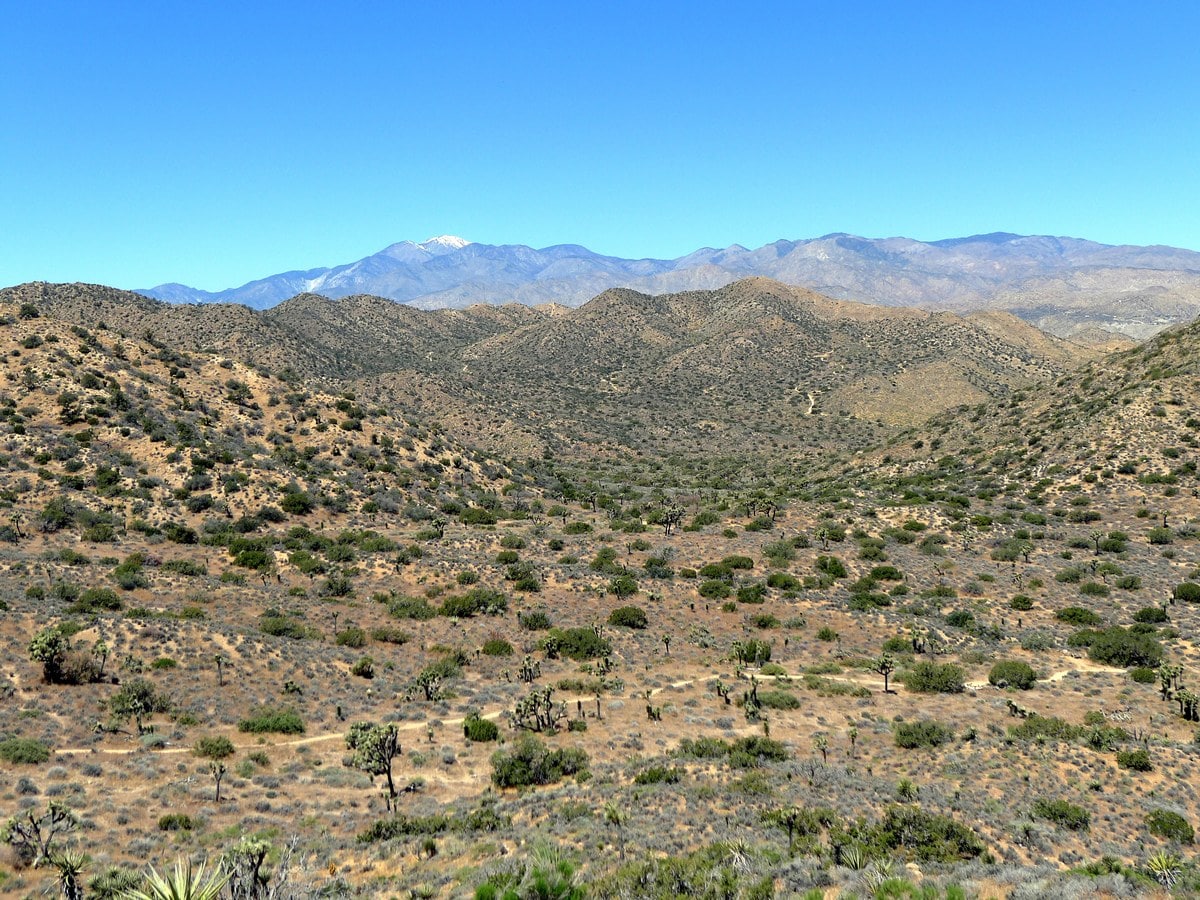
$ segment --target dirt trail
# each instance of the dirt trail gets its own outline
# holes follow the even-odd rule
[[[54,752],[61,755],[97,754],[126,755],[145,751],[157,755],[192,753],[192,747],[167,747],[151,750],[138,746],[124,747],[86,747],[58,748]],[[338,731],[318,734],[290,740],[278,741],[271,744],[256,743],[234,745],[236,750],[261,750],[273,747],[288,747],[314,744],[330,740],[344,739],[345,732]],[[672,682],[668,686],[655,688],[650,691],[652,697],[669,688],[674,689],[685,687],[700,681],[715,680],[717,676],[711,675],[695,679],[688,679]],[[427,728],[430,723],[423,721],[395,722],[398,731],[413,731]],[[506,707],[486,711],[480,714],[480,718],[494,720],[505,711]],[[594,702],[594,695],[565,698],[561,703]],[[462,725],[466,717],[436,719],[442,725]]]
[[[1090,673],[1125,674],[1125,669],[1101,665],[1082,659],[1069,668],[1057,671],[1044,678],[1038,679],[1039,683],[1056,683],[1073,674]],[[968,689],[975,690],[985,689],[991,686],[989,681],[980,681],[966,682],[964,686]]]

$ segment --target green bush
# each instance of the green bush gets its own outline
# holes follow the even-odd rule
[[[800,699],[789,691],[778,689],[757,692],[759,702],[764,708],[782,710],[791,710],[798,709],[801,705]]]
[[[75,602],[68,607],[69,612],[87,615],[93,614],[103,611],[119,611],[123,606],[122,601],[112,589],[93,587],[83,591]]]
[[[392,617],[400,619],[410,619],[418,621],[428,620],[433,618],[438,614],[427,601],[421,598],[405,597],[399,597],[388,602],[388,612]]]
[[[234,744],[225,736],[209,736],[200,738],[194,746],[193,751],[196,756],[217,760],[224,759],[232,755],[235,751]]]
[[[723,599],[731,594],[731,589],[727,582],[717,579],[712,579],[702,582],[698,587],[698,593],[703,597],[709,599]]]
[[[1160,624],[1165,623],[1170,620],[1167,611],[1160,607],[1143,607],[1135,612],[1133,616],[1133,620],[1138,623],[1151,624]]]
[[[608,640],[599,635],[591,628],[578,627],[565,629],[552,629],[549,636],[556,641],[559,652],[568,657],[579,661],[606,656],[611,652],[611,646]]]
[[[492,783],[499,788],[520,787],[555,783],[568,776],[586,771],[589,757],[585,751],[575,748],[552,749],[534,736],[526,734],[519,737],[509,751],[499,751],[492,756]]]
[[[953,664],[941,664],[925,661],[917,663],[900,675],[899,679],[909,691],[925,693],[958,693],[964,691],[964,674],[961,668]]]
[[[481,652],[485,655],[496,657],[508,657],[513,655],[514,651],[513,645],[509,642],[501,638],[490,638],[483,644]]]
[[[1118,751],[1116,755],[1117,763],[1119,767],[1134,771],[1143,772],[1151,771],[1152,765],[1148,752],[1143,748],[1129,751]]]
[[[634,785],[645,785],[665,783],[670,784],[678,783],[682,778],[683,770],[675,767],[653,766],[638,773],[634,778]]]
[[[1062,799],[1051,800],[1043,798],[1035,801],[1032,810],[1033,815],[1039,818],[1045,819],[1070,830],[1081,831],[1090,830],[1090,813],[1083,808]]]
[[[1013,597],[1009,602],[1009,607],[1014,610],[1019,611],[1030,611],[1033,607],[1033,599],[1027,596],[1019,594]]]
[[[301,734],[306,730],[303,721],[297,712],[292,709],[259,708],[248,718],[238,723],[239,732],[252,733]]]
[[[908,749],[923,747],[936,747],[954,740],[954,733],[952,728],[935,720],[926,719],[913,722],[896,722],[893,729],[894,741],[897,747]]]
[[[335,640],[336,645],[357,649],[364,647],[367,642],[367,634],[364,629],[356,626],[352,626],[343,630],[336,635]]]
[[[644,610],[636,606],[623,606],[613,610],[608,617],[608,624],[635,629],[645,629],[648,624],[648,619]]]
[[[1088,649],[1089,658],[1095,661],[1115,666],[1130,667],[1136,666],[1155,667],[1161,662],[1163,650],[1158,641],[1152,635],[1136,633],[1118,626],[1095,633]]]
[[[1085,608],[1072,606],[1061,609],[1055,613],[1056,619],[1065,623],[1080,627],[1088,627],[1101,624],[1103,620],[1098,614]]]
[[[1005,660],[996,663],[989,672],[988,680],[991,685],[1005,685],[1022,690],[1028,690],[1034,686],[1037,680],[1037,674],[1028,664],[1022,661]]]
[[[822,574],[828,575],[834,578],[846,578],[848,573],[844,563],[838,557],[822,555],[816,558],[815,565],[815,569]]]
[[[196,826],[196,821],[192,819],[189,815],[182,813],[169,813],[159,818],[157,825],[158,829],[165,832],[184,831],[192,831]]]
[[[1147,667],[1134,667],[1129,673],[1132,680],[1137,683],[1144,684],[1154,684],[1157,680],[1157,674],[1155,669]]]
[[[1188,821],[1182,816],[1175,812],[1160,808],[1153,810],[1144,818],[1150,833],[1156,836],[1183,844],[1192,844],[1194,840],[1194,830]]]
[[[751,768],[758,767],[768,762],[778,762],[785,761],[789,756],[783,743],[764,737],[754,736],[737,739],[728,749],[730,765],[736,768]]]
[[[48,746],[37,740],[25,738],[13,737],[0,741],[0,758],[11,764],[38,764],[48,761],[52,752]]]
[[[1186,602],[1200,602],[1200,585],[1193,582],[1183,582],[1176,586],[1172,594],[1176,600]]]
[[[464,720],[464,735],[467,740],[474,742],[489,742],[497,740],[499,736],[499,728],[494,722],[481,718],[477,714],[473,714]]]
[[[370,634],[372,639],[380,642],[401,645],[406,643],[411,639],[411,635],[393,626],[381,626],[371,630]]]

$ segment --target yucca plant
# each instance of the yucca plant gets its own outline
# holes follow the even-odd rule
[[[1146,869],[1161,885],[1167,888],[1171,888],[1179,877],[1181,865],[1181,860],[1177,855],[1164,851],[1160,851],[1149,858],[1146,863]]]
[[[177,860],[172,875],[161,875],[151,866],[144,887],[127,891],[121,895],[122,900],[217,900],[228,880],[228,874],[219,870],[205,880],[205,863],[193,870],[190,860]]]

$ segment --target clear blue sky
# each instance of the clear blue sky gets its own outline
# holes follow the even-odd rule
[[[349,2],[0,2],[0,286],[29,280],[86,281],[141,288],[172,280],[216,290],[284,270],[350,262],[398,240],[450,233],[486,243],[577,243],[613,255],[671,257],[706,246],[812,237],[834,231],[929,240],[999,230],[1200,248],[1200,5],[1194,3],[1058,2],[659,3]]]

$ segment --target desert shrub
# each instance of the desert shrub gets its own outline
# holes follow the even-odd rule
[[[1035,740],[1043,738],[1048,738],[1065,741],[1077,740],[1085,734],[1087,729],[1072,724],[1058,717],[1047,717],[1034,714],[1018,724],[1009,727],[1009,736],[1015,739],[1026,740]]]
[[[1145,822],[1151,834],[1183,844],[1192,844],[1194,840],[1194,829],[1185,818],[1177,813],[1169,810],[1159,808],[1153,810],[1145,816]]]
[[[1119,627],[1113,627],[1096,633],[1088,649],[1089,658],[1097,662],[1123,667],[1140,666],[1155,667],[1161,662],[1163,650],[1158,641],[1151,635],[1138,633]]]
[[[758,701],[764,708],[782,710],[791,710],[798,709],[801,704],[799,699],[789,691],[778,689],[764,691],[758,691]]]
[[[1150,529],[1147,535],[1148,542],[1153,545],[1167,545],[1172,543],[1174,538],[1174,534],[1169,528],[1163,527],[1156,527]]]
[[[661,784],[659,783],[673,784],[678,783],[681,779],[684,771],[675,767],[653,766],[638,773],[634,778],[634,784],[640,785]]]
[[[606,656],[611,652],[611,644],[592,628],[577,627],[565,629],[552,629],[549,636],[557,642],[558,651],[571,659],[583,660]]]
[[[822,555],[817,557],[814,566],[817,571],[823,574],[828,575],[834,578],[843,578],[847,577],[848,573],[844,563],[838,557]]]
[[[796,577],[784,572],[772,572],[768,577],[766,582],[768,587],[781,590],[794,590],[800,588],[800,582]]]
[[[207,574],[207,568],[202,564],[196,563],[190,560],[170,560],[163,563],[161,567],[163,571],[171,572],[190,577],[199,577]]]
[[[998,685],[1002,684],[1022,690],[1028,690],[1036,684],[1037,675],[1033,668],[1023,661],[1006,660],[995,663],[989,672],[988,680],[991,685]]]
[[[1160,607],[1143,607],[1135,612],[1133,616],[1133,620],[1138,623],[1149,624],[1159,624],[1167,622],[1169,618],[1166,610]]]
[[[367,679],[373,679],[375,674],[374,661],[372,657],[368,655],[364,655],[353,664],[350,670],[353,675]]]
[[[1172,594],[1176,600],[1186,602],[1200,602],[1200,585],[1193,582],[1183,582],[1176,586]]]
[[[513,655],[514,649],[511,643],[501,638],[490,638],[484,642],[481,651],[484,655],[498,657],[507,657]]]
[[[1051,799],[1041,798],[1034,802],[1032,810],[1033,815],[1039,818],[1045,819],[1070,830],[1081,831],[1090,830],[1090,813],[1083,808],[1062,799]]]
[[[277,610],[268,610],[259,617],[259,628],[264,634],[296,640],[316,639],[320,633],[314,628],[308,626],[291,616],[282,614]]]
[[[1146,684],[1154,684],[1157,680],[1157,674],[1155,669],[1147,667],[1134,667],[1129,673],[1132,680],[1137,683]]]
[[[955,627],[966,629],[972,629],[975,625],[975,618],[973,613],[967,610],[956,610],[946,615],[946,620],[947,624]]]
[[[729,756],[730,764],[737,768],[751,768],[760,766],[768,762],[778,762],[786,760],[788,756],[785,746],[780,742],[761,736],[749,736],[735,741],[729,748]]]
[[[123,606],[121,599],[112,589],[93,587],[85,590],[80,594],[77,600],[68,607],[69,612],[89,615],[104,611],[119,611]]]
[[[421,598],[405,597],[398,597],[388,603],[388,613],[395,618],[401,619],[405,618],[420,621],[434,618],[438,614],[427,601]]]
[[[729,745],[718,738],[703,737],[695,739],[685,738],[680,742],[679,755],[700,759],[716,759],[726,756],[729,751]]]
[[[1080,627],[1088,627],[1101,624],[1103,620],[1098,614],[1085,608],[1072,606],[1058,610],[1055,614],[1055,618],[1065,623]]]
[[[406,643],[411,639],[411,635],[393,626],[381,626],[371,630],[370,634],[372,639],[380,642],[400,645]]]
[[[339,646],[343,646],[356,649],[361,648],[367,644],[367,634],[364,629],[356,626],[352,626],[345,629],[338,633],[335,638],[335,643]]]
[[[442,604],[440,611],[441,615],[463,618],[468,618],[480,613],[491,615],[499,615],[507,610],[508,598],[502,591],[485,587],[474,587],[464,595],[447,598]]]
[[[839,636],[838,632],[832,628],[827,626],[825,626],[817,631],[816,636],[818,640],[825,642],[833,642],[837,640]]]
[[[964,674],[961,668],[953,664],[941,664],[925,661],[917,663],[900,675],[899,679],[909,691],[925,693],[957,693],[964,691]]]
[[[1027,611],[1033,609],[1033,599],[1027,596],[1018,594],[1009,600],[1009,607],[1014,610],[1019,611]]]
[[[581,535],[593,532],[593,527],[590,523],[583,521],[574,521],[569,523],[563,528],[564,534],[571,535]]]
[[[552,623],[548,615],[545,611],[537,610],[526,613],[518,613],[518,623],[523,629],[531,631],[546,630],[551,628]]]
[[[722,580],[716,579],[712,579],[701,582],[697,589],[700,596],[710,599],[722,599],[731,595],[731,589],[728,583]]]
[[[11,737],[0,741],[0,758],[11,764],[39,764],[47,761],[51,754],[50,748],[42,742],[27,738]]]
[[[236,752],[233,743],[225,736],[207,736],[198,739],[193,749],[195,756],[217,760],[226,758]]]
[[[761,604],[765,601],[766,589],[764,585],[759,583],[755,583],[739,588],[736,595],[738,602],[749,604]]]
[[[482,718],[477,714],[473,714],[464,720],[464,735],[467,740],[474,742],[489,742],[497,740],[499,736],[499,728],[494,722]]]
[[[375,843],[402,837],[430,837],[442,834],[451,828],[453,821],[447,814],[439,813],[428,816],[410,816],[398,813],[389,818],[380,820],[356,836],[356,841],[361,844]]]
[[[878,835],[878,839],[867,843],[880,845],[881,856],[890,857],[903,850],[922,862],[948,862],[979,857],[987,848],[973,831],[948,816],[927,812],[914,805],[894,805],[888,808],[881,822],[871,831]]]
[[[1151,771],[1152,765],[1148,752],[1144,749],[1137,749],[1128,751],[1117,751],[1116,760],[1119,767],[1134,771],[1143,772]]]
[[[607,620],[610,625],[625,627],[633,629],[643,629],[647,627],[648,621],[645,611],[638,606],[624,606],[615,609],[611,612]]]
[[[897,747],[908,749],[923,747],[936,747],[949,742],[954,739],[954,733],[951,727],[935,720],[925,719],[913,722],[896,722],[893,729],[893,738]]]
[[[1105,585],[1098,582],[1089,581],[1080,585],[1080,592],[1085,595],[1089,596],[1106,597],[1110,595],[1110,589]]]
[[[265,707],[257,710],[248,718],[238,723],[238,731],[246,733],[302,734],[305,730],[304,722],[295,710],[289,708],[279,709]]]
[[[189,815],[182,813],[168,813],[159,818],[157,825],[158,829],[165,832],[186,831],[192,831],[196,826],[196,822]]]
[[[499,751],[492,756],[492,783],[499,788],[518,787],[556,783],[565,777],[586,771],[589,757],[585,751],[575,748],[552,749],[534,736],[526,734],[519,737],[509,751]]]

